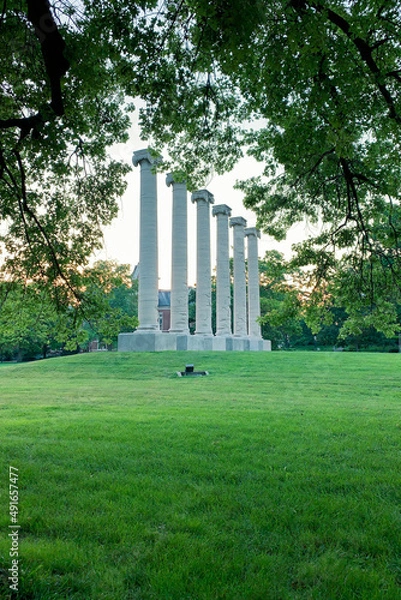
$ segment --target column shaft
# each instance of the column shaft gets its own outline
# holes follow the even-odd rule
[[[152,171],[153,159],[147,150],[134,151],[133,160],[134,166],[140,165],[140,234],[139,267],[138,312],[139,326],[137,331],[153,331],[159,329],[157,306],[158,302],[158,249],[157,226],[157,187],[156,176]]]
[[[228,217],[231,216],[231,209],[226,205],[217,205],[212,208],[212,214],[217,218],[217,235],[216,276],[216,336],[228,336],[232,334],[231,325],[231,303],[230,280],[229,251],[229,236]]]
[[[192,202],[197,203],[197,279],[196,302],[196,335],[212,335],[211,318],[211,269],[210,246],[210,204],[214,203],[213,195],[206,190],[200,190],[192,194]]]
[[[258,254],[258,238],[260,238],[260,233],[258,229],[254,228],[248,228],[244,230],[247,238],[248,254],[247,252],[248,266],[248,317],[249,337],[261,338],[261,328],[257,320],[260,316],[260,290],[259,277]]]
[[[172,230],[172,263],[171,286],[171,320],[170,333],[176,333],[189,334],[188,321],[188,294],[187,271],[187,191],[185,183],[175,182],[173,177],[170,173],[166,179],[167,186],[172,185],[173,191]]]
[[[230,219],[230,225],[233,229],[234,274],[234,335],[241,337],[247,336],[247,317],[246,294],[245,254],[244,233],[244,229],[246,225],[246,220],[240,217]]]

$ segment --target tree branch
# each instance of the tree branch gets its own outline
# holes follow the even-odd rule
[[[328,20],[334,25],[339,28],[356,47],[362,60],[374,77],[377,86],[388,107],[390,117],[398,123],[401,123],[401,118],[396,109],[395,102],[390,92],[382,80],[385,75],[380,70],[373,56],[373,50],[379,45],[377,43],[371,46],[362,38],[352,32],[351,24],[343,17],[331,9],[318,2],[310,2],[307,0],[291,0],[290,4],[301,16],[305,13],[308,6],[316,10],[318,13],[327,15]],[[394,71],[389,74],[399,80],[399,77],[395,76]],[[380,44],[385,43],[383,39]]]
[[[2,12],[0,18],[0,27],[3,23],[4,19],[6,10],[7,0],[3,0],[3,5]]]
[[[58,29],[50,10],[50,6],[48,0],[27,0],[28,8],[28,19],[34,27],[37,36],[41,45],[42,53],[47,74],[50,82],[51,92],[51,106],[55,114],[58,116],[64,115],[64,109],[61,91],[61,79],[67,72],[70,66],[69,62],[63,55],[66,45]]]
[[[347,186],[348,195],[349,201],[349,209],[351,209],[351,197],[354,201],[354,203],[357,213],[358,217],[357,221],[360,230],[363,234],[365,239],[369,241],[369,236],[367,231],[362,213],[359,205],[358,194],[354,181],[355,177],[354,173],[352,172],[348,161],[344,158],[340,156],[340,163],[344,176]]]
[[[306,177],[311,177],[315,172],[326,157],[334,153],[335,151],[335,147],[333,147],[323,153],[322,153],[313,166],[309,169],[308,170],[301,173],[296,180],[295,185],[296,185]]]
[[[28,20],[32,23],[40,43],[46,71],[50,83],[51,93],[51,101],[48,107],[52,110],[48,112],[60,116],[64,114],[64,108],[61,91],[61,79],[69,69],[70,64],[63,54],[66,45],[50,12],[50,6],[48,0],[27,0],[28,6]],[[28,117],[4,119],[0,119],[0,129],[20,128],[20,142],[32,132],[38,132],[43,123],[49,120],[49,116],[40,111],[36,114]],[[3,9],[0,19],[0,25],[3,20],[6,8],[6,0],[4,0]]]
[[[0,129],[4,129],[17,127],[21,130],[20,139],[21,140],[28,136],[31,131],[38,131],[39,127],[45,122],[45,120],[41,112],[40,112],[35,115],[28,117],[20,118],[0,119]]]
[[[16,180],[12,172],[6,163],[2,152],[0,152],[0,162],[3,170],[8,176],[11,182],[7,182],[4,177],[7,186],[14,190],[16,196],[25,234],[26,240],[31,249],[31,240],[28,225],[26,221],[25,215],[24,204],[24,192],[21,194]],[[25,176],[23,181],[25,182]],[[22,168],[22,162],[21,165]]]
[[[68,282],[64,274],[55,251],[52,243],[46,231],[35,214],[29,206],[27,201],[26,186],[25,171],[23,166],[21,157],[18,151],[14,149],[14,154],[16,157],[20,173],[21,181],[21,186],[22,206],[23,210],[35,224],[38,230],[44,239],[51,256],[52,262],[58,275],[61,277],[64,282],[68,284]]]
[[[374,76],[376,84],[388,107],[390,117],[397,121],[397,123],[401,123],[401,117],[397,112],[393,98],[390,92],[381,80],[382,74],[375,60],[374,60],[372,51],[375,47],[372,47],[363,39],[353,33],[349,22],[343,17],[332,10],[323,6],[319,3],[313,2],[310,5],[320,13],[326,13],[329,21],[338,27],[356,47],[362,60]]]

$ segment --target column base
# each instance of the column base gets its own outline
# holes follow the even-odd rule
[[[249,338],[244,336],[233,336],[233,351],[249,351]]]
[[[176,337],[160,331],[160,330],[154,332],[139,330],[132,333],[123,333],[118,335],[118,351],[143,352],[150,352],[172,350],[176,350]]]
[[[271,341],[245,337],[179,334],[156,331],[151,332],[140,330],[129,333],[121,333],[118,337],[118,351],[123,352],[149,352],[174,351],[271,351]]]
[[[190,329],[184,330],[179,330],[169,329],[168,332],[169,334],[184,335],[190,335],[189,330]]]
[[[214,336],[210,335],[195,334],[188,336],[188,350],[199,351],[213,351],[213,346]]]
[[[271,345],[271,341],[269,340],[262,340],[263,344],[263,348],[262,346],[263,351],[271,351],[272,349]]]
[[[263,345],[263,339],[258,337],[250,337],[249,340],[249,350],[252,351],[262,351],[264,350]]]
[[[232,337],[230,336],[216,336],[213,340],[213,350],[216,351],[221,351],[232,350]]]
[[[152,352],[156,351],[157,343],[155,339],[162,335],[162,332],[139,330],[132,333],[121,333],[118,337],[118,351],[141,352]]]

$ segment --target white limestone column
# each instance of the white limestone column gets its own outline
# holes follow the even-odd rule
[[[167,174],[166,181],[167,186],[172,186],[173,192],[172,225],[172,262],[171,285],[171,320],[170,333],[189,334],[188,321],[188,317],[187,250],[187,191],[185,182],[176,182],[172,174]]]
[[[261,338],[261,331],[260,324],[256,321],[260,316],[260,292],[258,254],[258,238],[260,238],[260,231],[256,228],[245,228],[245,237],[247,237],[247,245],[248,283],[248,325],[249,336],[253,338]]]
[[[212,335],[211,318],[211,268],[210,245],[210,204],[214,204],[214,198],[212,194],[206,190],[194,191],[191,198],[192,202],[197,204],[197,278],[196,301],[196,335]]]
[[[230,219],[230,225],[233,229],[234,277],[234,336],[243,337],[247,336],[247,317],[246,294],[245,254],[244,234],[244,230],[247,223],[245,219],[241,217],[235,217]]]
[[[157,190],[156,175],[152,171],[152,167],[155,161],[147,149],[134,152],[132,160],[134,166],[140,165],[140,233],[139,266],[138,311],[139,326],[137,332],[143,332],[159,330],[157,304],[158,306],[158,250],[157,227]]]
[[[228,219],[231,215],[231,208],[224,204],[220,205],[215,205],[212,210],[212,215],[217,217],[217,237],[216,274],[216,336],[230,336],[232,332],[231,329],[231,304],[230,281],[229,252],[229,234]]]

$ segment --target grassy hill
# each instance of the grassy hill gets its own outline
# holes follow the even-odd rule
[[[0,368],[0,598],[95,600],[284,600],[297,599],[336,600],[396,600],[401,598],[401,355],[309,353],[176,353],[150,354],[97,353]],[[9,467],[18,468],[19,594],[9,595],[10,546]],[[193,361],[196,369],[209,371],[209,378],[178,378],[174,373]]]

